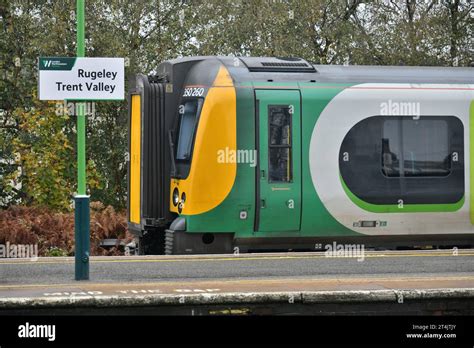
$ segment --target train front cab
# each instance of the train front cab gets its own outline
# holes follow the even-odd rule
[[[180,215],[166,231],[165,250],[167,254],[183,253],[232,252],[233,233],[211,233],[213,225],[218,226],[217,220],[212,224],[193,226],[192,221],[198,221],[209,212],[219,206],[226,198],[234,186],[237,170],[237,163],[219,163],[218,158],[219,151],[235,152],[237,148],[236,109],[236,94],[232,79],[225,67],[213,60],[200,62],[191,70],[184,85],[172,138],[174,158],[173,162],[174,171],[171,176],[170,185],[170,211]]]

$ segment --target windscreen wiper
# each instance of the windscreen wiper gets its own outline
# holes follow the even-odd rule
[[[171,176],[176,177],[176,164],[174,154],[174,150],[173,135],[172,130],[169,130],[168,133],[169,146],[170,150],[171,162]]]

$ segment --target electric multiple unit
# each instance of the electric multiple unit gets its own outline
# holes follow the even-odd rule
[[[175,254],[232,252],[262,249],[319,249],[327,243],[362,243],[368,246],[473,245],[474,238],[474,169],[470,163],[474,155],[474,68],[337,66],[314,65],[298,58],[241,57],[192,57],[167,61],[159,65],[155,76],[137,75],[131,82],[129,104],[129,229],[140,238],[142,252]]]

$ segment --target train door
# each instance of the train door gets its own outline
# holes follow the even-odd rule
[[[255,231],[267,232],[288,231],[299,231],[301,216],[301,114],[300,93],[296,90],[256,90],[257,114],[256,124],[258,155],[256,189],[256,208]]]

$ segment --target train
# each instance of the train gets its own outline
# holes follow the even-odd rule
[[[137,237],[140,254],[193,254],[234,253],[264,250],[323,250],[328,243],[364,245],[368,248],[474,246],[474,187],[474,165],[470,163],[474,156],[474,67],[349,66],[317,65],[300,58],[270,57],[231,57],[203,56],[178,58],[160,63],[152,74],[136,74],[130,80],[128,92],[128,228]]]

